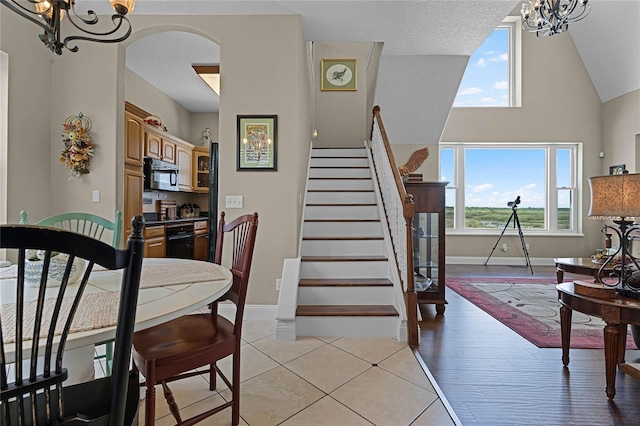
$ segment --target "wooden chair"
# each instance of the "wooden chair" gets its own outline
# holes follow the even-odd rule
[[[210,313],[186,315],[180,318],[135,333],[133,341],[133,357],[134,363],[146,380],[145,426],[154,426],[155,410],[155,385],[161,384],[171,412],[179,425],[192,425],[228,407],[232,407],[232,425],[238,425],[240,414],[239,404],[240,390],[240,355],[242,322],[246,295],[258,223],[258,214],[240,216],[226,225],[224,211],[219,220],[214,263],[220,264],[222,259],[222,249],[226,233],[233,239],[231,270],[233,277],[232,288],[219,300],[228,300],[236,305],[235,320],[231,322],[217,313],[217,302],[212,304]],[[232,400],[226,403],[183,421],[167,383],[202,373],[193,370],[208,365],[210,378],[210,390],[216,390],[216,371],[232,392]],[[231,381],[221,372],[215,362],[233,354],[233,371]]]
[[[16,300],[15,317],[0,317],[0,335],[4,322],[8,341],[0,340],[0,424],[7,425],[82,424],[119,426],[132,424],[136,417],[139,398],[138,375],[130,371],[130,356],[144,249],[142,233],[144,221],[140,215],[132,220],[133,232],[124,251],[87,236],[70,231],[32,225],[1,225],[0,230],[0,249],[17,249],[18,269],[15,285]],[[115,342],[115,354],[112,376],[64,387],[68,369],[62,367],[65,346],[72,322],[92,269],[96,263],[110,270],[123,269],[123,275]],[[45,254],[37,299],[33,301],[26,301],[24,296],[25,280],[25,260],[30,250],[43,250]],[[48,281],[52,252],[67,254],[68,258],[59,288],[44,292],[51,285]],[[75,257],[85,258],[86,270],[77,284],[77,292],[69,291],[68,281]],[[7,373],[7,349],[15,348],[14,381],[9,383]],[[8,334],[9,326],[15,334],[13,340]],[[42,348],[30,343],[40,341]],[[2,286],[9,286],[8,280]],[[71,308],[64,310],[65,304]]]
[[[59,214],[40,220],[36,225],[53,227],[76,232],[89,236],[95,239],[101,240],[107,230],[112,232],[112,246],[119,249],[122,230],[122,212],[118,210],[116,213],[115,220],[112,222],[105,218],[92,214],[80,212],[72,212]],[[105,345],[104,354],[96,355],[94,359],[105,359],[105,366],[107,376],[111,374],[113,359],[113,341],[96,343],[96,348]],[[20,211],[20,224],[28,224],[27,211]]]

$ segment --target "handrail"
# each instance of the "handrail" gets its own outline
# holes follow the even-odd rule
[[[412,225],[415,209],[412,194],[407,194],[391,149],[388,137],[382,121],[379,106],[374,106],[373,111],[374,116],[371,135],[373,160],[379,183],[391,236],[400,276],[405,286],[405,301],[407,312],[407,339],[410,346],[418,347],[417,295],[414,287],[413,238]]]

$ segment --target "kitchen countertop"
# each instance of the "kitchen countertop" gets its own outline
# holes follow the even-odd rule
[[[185,223],[206,220],[209,218],[205,216],[200,216],[202,217],[184,218],[173,219],[161,220],[145,220],[145,226],[155,226],[172,224],[179,223]]]

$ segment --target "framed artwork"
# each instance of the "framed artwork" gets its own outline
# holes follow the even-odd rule
[[[321,73],[322,77],[321,86],[322,91],[357,91],[357,59],[323,59],[321,62]]]
[[[626,169],[624,164],[620,165],[609,166],[609,174],[612,175],[616,175],[623,174]]]
[[[277,115],[237,115],[237,171],[258,171],[262,170],[273,171],[277,171]]]

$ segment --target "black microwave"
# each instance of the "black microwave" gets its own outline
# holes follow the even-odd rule
[[[151,158],[144,158],[144,188],[150,190],[178,191],[178,176],[179,168],[177,165],[160,160]]]

